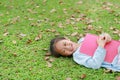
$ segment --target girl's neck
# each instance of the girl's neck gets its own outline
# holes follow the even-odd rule
[[[82,43],[75,43],[76,47],[76,49],[80,47]]]

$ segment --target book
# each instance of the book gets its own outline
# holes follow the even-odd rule
[[[98,36],[96,35],[91,34],[87,34],[85,37],[80,49],[80,53],[81,52],[90,56],[94,56],[94,54],[98,46],[97,42]],[[118,53],[118,48],[120,45],[120,41],[115,40],[111,40],[110,42],[106,44],[104,48],[106,49],[106,54],[104,62],[105,61],[109,63],[112,63],[113,60]]]

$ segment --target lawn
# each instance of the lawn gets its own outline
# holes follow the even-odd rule
[[[120,0],[0,0],[0,80],[84,80],[115,80],[117,76],[120,76],[120,73],[112,72],[108,72],[103,68],[101,68],[97,70],[89,69],[75,63],[72,58],[65,57],[56,58],[52,56],[49,56],[49,45],[50,40],[56,36],[63,36],[67,37],[76,42],[79,38],[84,36],[86,33],[101,34],[102,32],[106,32],[110,34],[111,35],[113,39],[119,40],[120,38]]]

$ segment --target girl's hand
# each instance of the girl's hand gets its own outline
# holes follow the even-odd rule
[[[103,47],[104,49],[104,47],[107,42],[107,38],[104,37],[106,36],[99,36],[99,39],[98,37],[97,42],[98,46]]]
[[[102,36],[106,39],[107,43],[111,41],[112,39],[110,35],[106,33],[104,33],[99,36]]]

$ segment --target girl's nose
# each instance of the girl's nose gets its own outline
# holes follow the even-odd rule
[[[69,49],[71,47],[68,45],[66,45],[66,49]]]

